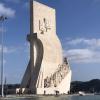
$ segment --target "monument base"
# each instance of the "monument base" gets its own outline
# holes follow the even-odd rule
[[[35,94],[40,94],[49,95],[53,95],[57,93],[58,91],[58,94],[68,94],[68,93],[70,90],[71,74],[73,73],[70,71],[69,72],[60,84],[56,87],[42,88],[37,88],[37,93]]]

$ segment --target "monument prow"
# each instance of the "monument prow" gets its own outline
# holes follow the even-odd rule
[[[56,17],[55,13],[56,13],[55,9],[52,8],[35,1],[31,0],[30,1],[30,33],[31,34],[27,35],[27,39],[30,44],[30,60],[28,65],[21,83],[21,88],[25,88],[25,91],[36,94],[56,94],[56,92],[60,94],[68,94],[69,89],[70,91],[71,74],[71,70],[67,60],[67,58],[63,60],[62,51],[62,47],[59,39],[56,33]]]

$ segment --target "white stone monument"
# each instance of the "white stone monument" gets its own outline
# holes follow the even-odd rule
[[[55,9],[52,8],[38,2],[30,0],[30,33],[27,37],[27,38],[30,43],[30,60],[23,78],[21,84],[21,88],[26,88],[26,90],[36,94],[58,94],[56,93],[63,94],[67,94],[70,89],[71,75],[71,71],[67,61],[67,59],[63,59],[62,53],[62,49],[60,41],[57,36],[56,31],[56,13]]]

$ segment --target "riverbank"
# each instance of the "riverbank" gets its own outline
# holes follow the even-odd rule
[[[50,96],[45,96],[35,95],[31,95],[25,96],[27,95],[23,96],[20,96],[10,95],[4,98],[0,98],[0,100],[100,100],[100,95],[87,95],[83,96],[75,95],[66,95],[52,96],[54,95]]]
[[[27,95],[7,95],[4,97],[0,97],[0,100],[9,99],[19,99],[23,98],[21,99],[28,98],[33,98],[40,97],[38,98],[43,97],[53,97],[66,96],[70,96],[68,97],[73,96],[79,96],[79,94],[75,94],[67,95],[66,94],[62,95],[56,95],[58,96],[54,95],[37,95],[29,94],[31,95],[27,94],[29,95],[25,94]],[[95,94],[85,94],[85,96],[93,96]]]

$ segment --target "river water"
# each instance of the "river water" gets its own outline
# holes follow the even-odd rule
[[[100,95],[95,95],[93,96],[34,96],[31,98],[20,98],[22,99],[18,98],[11,98],[13,99],[9,98],[7,99],[6,97],[6,100],[100,100]]]

